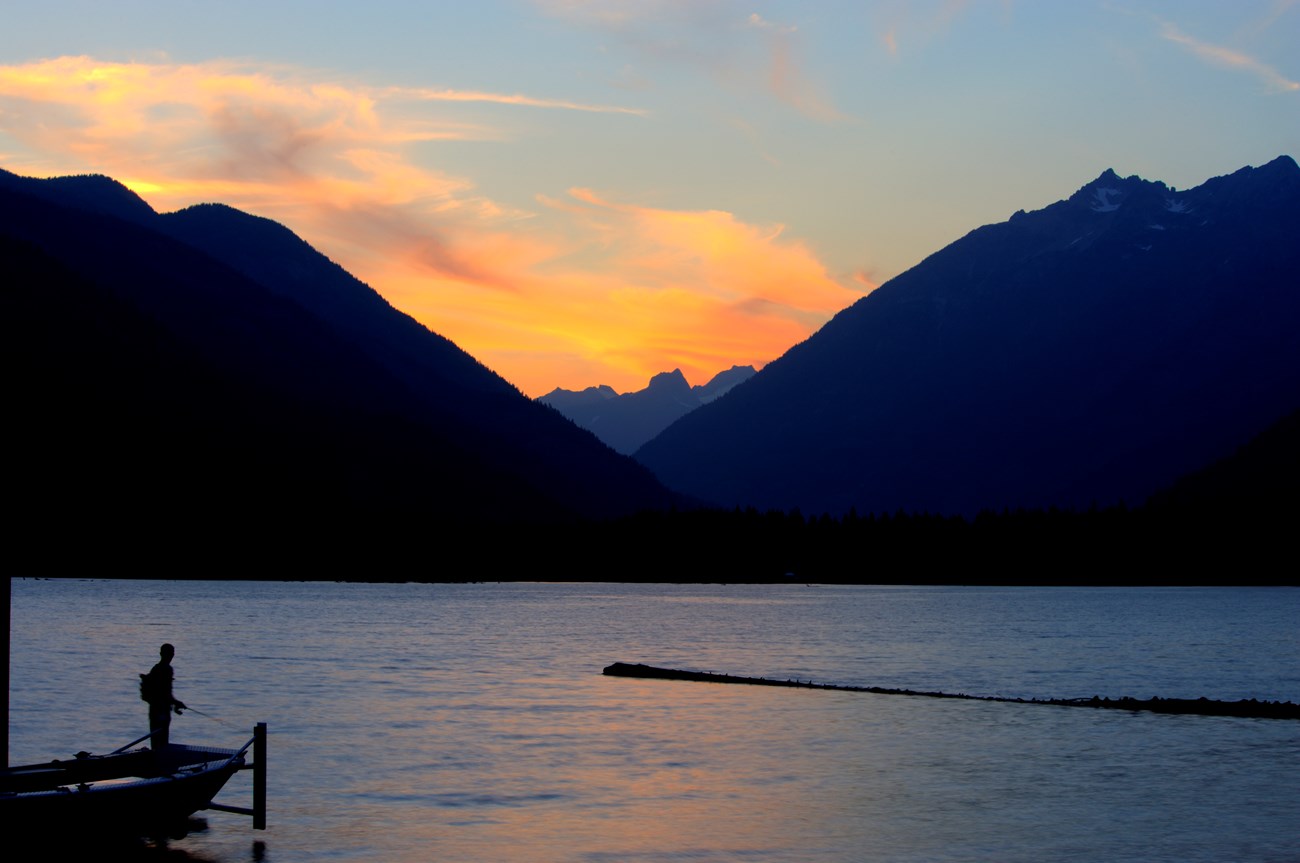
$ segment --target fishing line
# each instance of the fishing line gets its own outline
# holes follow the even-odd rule
[[[224,720],[203,712],[187,705],[183,710],[194,713],[198,715],[224,725],[228,723]]]

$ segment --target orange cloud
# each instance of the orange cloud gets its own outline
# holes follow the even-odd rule
[[[619,388],[639,388],[651,374],[678,366],[695,383],[735,363],[762,364],[774,358],[862,294],[834,281],[806,244],[783,238],[781,226],[756,227],[722,211],[678,211],[611,202],[586,189],[573,189],[565,200],[544,202],[571,217],[571,224],[581,226],[583,241],[532,268],[532,279],[521,279],[526,291],[540,290],[556,316],[569,321],[570,346],[590,357],[599,356],[620,373],[618,380],[600,380]]]
[[[829,277],[824,268],[808,248],[798,241],[780,242],[783,226],[760,228],[741,223],[730,213],[719,211],[674,211],[608,203],[586,189],[573,189],[570,197],[587,204],[607,222],[622,221],[626,226],[620,242],[621,268],[641,273],[655,284],[690,282],[693,292],[729,302],[757,299],[768,301],[795,318],[802,312],[819,313],[838,310],[849,302],[846,289]]]
[[[866,293],[870,293],[880,286],[881,283],[870,273],[864,270],[857,270],[852,275],[853,281],[861,285]]]
[[[640,388],[653,373],[679,367],[696,384],[734,363],[764,364],[862,294],[830,277],[810,247],[784,236],[781,226],[756,227],[723,210],[681,211],[618,203],[580,188],[557,200],[538,195],[534,212],[484,197],[470,178],[448,174],[417,159],[412,143],[443,138],[500,139],[498,130],[460,122],[451,111],[462,101],[489,101],[513,108],[635,113],[598,106],[482,93],[373,88],[316,80],[299,70],[219,62],[196,64],[118,64],[82,56],[0,67],[0,132],[19,146],[16,170],[40,174],[102,172],[121,179],[161,210],[216,200],[283,222],[430,328],[452,339],[531,395],[605,382],[621,390]],[[444,105],[431,117],[429,103]]]
[[[575,388],[604,382],[621,391],[639,389],[657,372],[678,368],[695,384],[736,363],[762,365],[802,339],[862,294],[835,281],[804,243],[783,238],[780,227],[756,227],[720,211],[677,211],[612,202],[586,189],[573,189],[565,198],[541,201],[563,220],[559,231],[482,231],[456,238],[457,250],[490,271],[493,278],[511,286],[509,292],[458,289],[452,277],[392,257],[376,280],[395,303],[424,321],[437,320],[440,329],[533,396],[559,386]]]

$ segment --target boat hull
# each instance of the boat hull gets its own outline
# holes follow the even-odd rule
[[[7,828],[20,827],[26,832],[61,831],[88,829],[99,833],[142,834],[173,829],[196,811],[206,808],[234,773],[244,767],[244,756],[233,750],[200,749],[181,746],[158,758],[146,750],[128,753],[7,769],[0,791],[0,813]]]

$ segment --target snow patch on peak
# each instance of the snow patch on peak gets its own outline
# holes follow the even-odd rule
[[[1166,198],[1164,209],[1168,212],[1173,213],[1189,213],[1192,211],[1185,201],[1181,200],[1176,200],[1172,198]]]
[[[1121,190],[1113,187],[1099,187],[1093,190],[1094,200],[1090,208],[1097,213],[1112,212],[1118,210],[1120,205],[1116,201],[1122,194]]]

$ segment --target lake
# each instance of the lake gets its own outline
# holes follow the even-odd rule
[[[1015,588],[568,584],[541,583],[401,584],[62,580],[14,580],[12,595],[10,754],[16,764],[115,748],[146,732],[146,710],[136,686],[164,641],[176,645],[176,695],[198,711],[173,720],[172,740],[235,746],[263,719],[270,727],[268,830],[255,833],[246,817],[207,812],[207,827],[169,845],[182,860],[529,862],[742,861],[749,863],[912,861],[1300,861],[1300,722],[1189,716],[606,677],[599,672],[614,661],[831,683],[1022,697],[1148,696],[1300,700],[1300,590],[1281,588]],[[218,799],[247,806],[250,777],[241,773]]]

